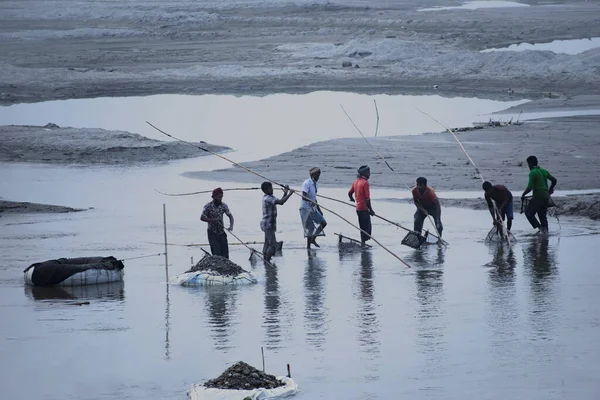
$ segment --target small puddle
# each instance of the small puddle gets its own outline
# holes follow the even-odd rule
[[[172,135],[188,141],[199,141],[228,146],[236,151],[229,156],[237,162],[251,161],[290,151],[315,142],[345,137],[360,137],[339,106],[342,105],[367,137],[375,136],[376,114],[374,103],[376,99],[380,119],[378,136],[403,135],[442,131],[436,122],[418,112],[416,108],[432,114],[437,119],[451,127],[470,126],[481,117],[526,102],[522,101],[503,102],[473,98],[447,98],[439,96],[367,95],[339,92],[315,92],[301,95],[277,94],[260,97],[251,96],[209,95],[198,96],[180,95],[162,95],[143,97],[82,99],[16,105],[0,108],[0,125],[44,125],[51,122],[63,127],[92,128],[127,131],[162,140],[170,140],[145,124],[149,121]],[[220,168],[222,162],[211,159],[198,162],[211,162],[211,168]]]
[[[600,47],[600,37],[568,40],[557,40],[547,43],[536,43],[532,44],[528,43],[513,44],[507,47],[486,49],[481,51],[482,53],[493,52],[516,51],[516,52],[527,51],[550,51],[559,54],[575,55],[596,48]]]
[[[488,8],[501,8],[524,7],[529,7],[529,5],[521,3],[509,1],[473,1],[471,2],[467,2],[459,6],[455,6],[435,7],[428,8],[418,9],[418,11],[433,11],[452,10],[459,9],[472,10]]]

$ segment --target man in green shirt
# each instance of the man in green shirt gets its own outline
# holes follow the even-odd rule
[[[548,231],[547,209],[550,196],[552,194],[558,181],[547,171],[538,166],[538,161],[536,156],[529,156],[526,160],[530,169],[528,186],[521,196],[522,203],[525,197],[529,192],[533,191],[533,195],[526,209],[525,214],[534,229],[540,229],[540,232],[547,233]],[[551,180],[551,185],[548,189],[547,181]],[[535,216],[537,213],[539,220],[539,223]]]

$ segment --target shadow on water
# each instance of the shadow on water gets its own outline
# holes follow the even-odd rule
[[[312,250],[308,250],[308,254],[307,263],[304,276],[305,302],[305,326],[307,333],[306,341],[317,349],[322,349],[325,342],[326,325],[325,292],[325,288],[326,269],[323,262]]]
[[[44,301],[59,300],[91,300],[114,301],[124,301],[125,297],[124,281],[115,282],[93,285],[71,286],[63,286],[45,287],[25,285],[24,290],[26,295],[34,300]]]
[[[231,326],[231,320],[236,311],[236,300],[238,287],[231,285],[224,285],[216,286],[205,286],[206,305],[205,306],[208,316],[208,323],[212,330],[211,337],[214,339],[215,349],[220,350],[229,350],[229,341]]]
[[[266,349],[277,349],[281,347],[281,337],[280,312],[281,303],[277,267],[265,264],[265,272],[264,307],[263,327],[265,328],[265,333]]]
[[[372,358],[376,358],[379,353],[379,347],[380,343],[376,337],[380,330],[377,314],[376,305],[374,301],[374,287],[373,264],[371,251],[365,250],[361,252],[360,269],[356,276],[358,279],[358,289],[355,294],[358,301],[357,315],[358,327],[358,341],[361,349]]]
[[[530,308],[529,317],[536,339],[549,339],[551,334],[551,329],[556,321],[559,304],[558,281],[557,283],[558,271],[556,267],[555,249],[549,246],[549,236],[542,236],[534,238],[531,242],[524,245],[524,270],[530,281]]]

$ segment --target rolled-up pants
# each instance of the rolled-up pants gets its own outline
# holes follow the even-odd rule
[[[425,218],[427,218],[426,214],[418,208],[414,215],[414,231],[421,233],[420,232],[422,231]],[[431,207],[426,209],[429,215],[433,217],[434,221],[438,221],[439,217],[436,206]],[[443,227],[440,219],[438,230],[441,237]]]

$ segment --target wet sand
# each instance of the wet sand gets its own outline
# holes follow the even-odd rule
[[[74,208],[64,206],[43,204],[26,202],[19,202],[4,200],[0,200],[0,217],[5,216],[8,214],[23,214],[46,213],[66,213],[84,211],[84,209]]]
[[[308,177],[308,170],[316,165],[322,169],[322,175],[319,183],[323,186],[350,186],[356,175],[356,170],[360,165],[367,164],[371,167],[371,183],[374,191],[378,187],[405,188],[402,180],[412,187],[416,178],[421,175],[427,177],[430,185],[439,190],[480,190],[481,183],[474,169],[452,136],[447,132],[418,135],[367,138],[373,147],[382,154],[400,178],[391,172],[377,155],[360,136],[315,143],[292,151],[262,160],[244,164],[249,168],[276,181],[297,186]],[[537,155],[541,166],[551,172],[558,180],[558,190],[597,189],[600,166],[597,162],[597,151],[600,140],[597,129],[600,116],[579,116],[526,122],[519,125],[502,126],[457,133],[459,139],[486,179],[494,183],[503,184],[518,193],[526,187],[528,172],[526,158],[530,155]],[[230,168],[225,170],[189,172],[185,176],[208,179],[260,183],[261,179],[240,168]]]
[[[107,1],[5,1],[0,4],[0,62],[3,73],[0,82],[0,104],[60,99],[176,93],[196,94],[219,93],[262,95],[277,92],[304,93],[316,90],[349,90],[366,93],[470,95],[492,98],[534,98],[549,94],[598,94],[597,69],[600,64],[600,48],[573,56],[548,52],[480,53],[485,49],[523,42],[535,43],[600,36],[599,5],[592,2],[524,1],[529,7],[421,12],[418,8],[462,4],[459,0],[403,2],[344,0],[333,3],[323,1],[269,2],[156,2],[150,7],[141,0],[117,4]],[[343,62],[351,62],[352,68],[342,68]]]
[[[167,142],[148,138],[134,133],[119,131],[111,131],[100,129],[87,129],[63,127],[50,123],[45,126],[0,126],[0,161],[11,162],[27,162],[86,165],[129,165],[154,164],[174,160],[205,156],[207,152],[184,143],[171,141]],[[193,143],[209,151],[218,152],[228,150],[228,147],[215,145],[203,142]]]

